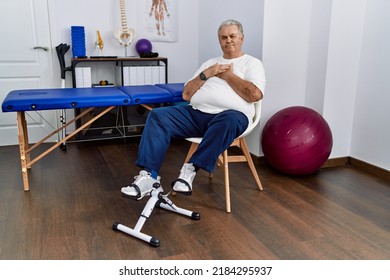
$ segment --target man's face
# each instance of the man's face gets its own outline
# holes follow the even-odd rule
[[[237,26],[233,25],[228,25],[222,27],[219,33],[219,42],[225,58],[230,58],[228,59],[239,57],[241,54],[241,47],[243,43],[243,37],[240,33]]]

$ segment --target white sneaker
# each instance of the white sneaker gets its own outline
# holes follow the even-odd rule
[[[154,183],[160,183],[160,177],[159,175],[157,179],[155,179],[151,177],[149,172],[142,170],[141,172],[140,170],[139,175],[138,175],[134,177],[135,180],[131,185],[124,187],[121,189],[122,195],[133,199],[139,200],[143,198],[145,196],[150,194],[154,187],[153,186]]]
[[[175,181],[172,184],[173,191],[180,193],[186,194],[187,195],[191,195],[192,193],[192,183],[196,175],[195,168],[192,163],[185,163],[181,169],[180,172],[179,178]]]

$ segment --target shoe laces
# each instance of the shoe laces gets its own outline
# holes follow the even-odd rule
[[[134,176],[135,181],[134,183],[136,184],[145,179],[151,178],[151,174],[148,172],[144,171],[140,171],[139,175]]]
[[[191,164],[187,163],[186,164],[185,163],[181,169],[181,171],[180,178],[183,179],[187,180],[191,179],[191,174],[192,176],[195,170],[194,166],[190,163]]]
[[[160,176],[156,177],[158,178],[156,179],[152,177],[151,178],[151,173],[143,170],[141,171],[140,171],[139,175],[134,176],[135,181],[133,182],[136,184],[141,181],[147,179],[152,179],[158,182],[160,182]]]

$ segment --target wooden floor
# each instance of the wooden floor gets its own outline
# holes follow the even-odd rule
[[[162,209],[156,209],[143,228],[143,232],[159,238],[162,244],[157,248],[123,233],[112,230],[112,223],[119,222],[133,228],[147,200],[137,201],[127,199],[121,196],[120,187],[132,182],[139,170],[134,163],[137,151],[137,143],[100,143],[91,144],[68,144],[66,152],[57,149],[33,166],[30,172],[30,192],[23,192],[18,146],[0,147],[0,259],[196,259],[200,260],[215,259],[336,259],[390,259],[390,182],[351,167],[326,168],[313,175],[302,177],[291,177],[282,175],[265,165],[257,166],[265,190],[261,192],[257,190],[248,168],[239,162],[230,166],[231,174],[232,214],[225,213],[223,171],[218,169],[211,181],[206,172],[200,171],[194,182],[193,196],[178,195],[172,199],[176,205],[201,213],[201,219],[196,221]],[[165,159],[161,174],[164,190],[170,190],[170,182],[176,178],[188,148],[188,142],[173,142]]]

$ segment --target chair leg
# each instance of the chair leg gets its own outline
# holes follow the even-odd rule
[[[246,157],[247,161],[247,162],[255,180],[259,190],[263,190],[263,188],[261,182],[259,178],[255,167],[245,140],[244,138],[240,138],[240,146],[245,157]]]
[[[199,144],[195,143],[192,143],[186,157],[185,162],[186,163],[187,163],[193,154],[196,150]]]
[[[228,153],[226,149],[223,153],[223,162],[224,172],[225,188],[225,192],[226,208],[226,212],[230,213],[231,211],[230,192],[229,172],[228,163]]]
[[[226,149],[218,160],[219,163],[222,163],[224,170],[225,191],[226,208],[226,212],[230,213],[231,212],[230,191],[229,172],[228,167],[228,153]],[[185,162],[188,162],[192,155],[196,150],[198,146],[198,144],[196,143],[192,143],[186,157]],[[212,178],[213,173],[209,173],[209,178]]]

